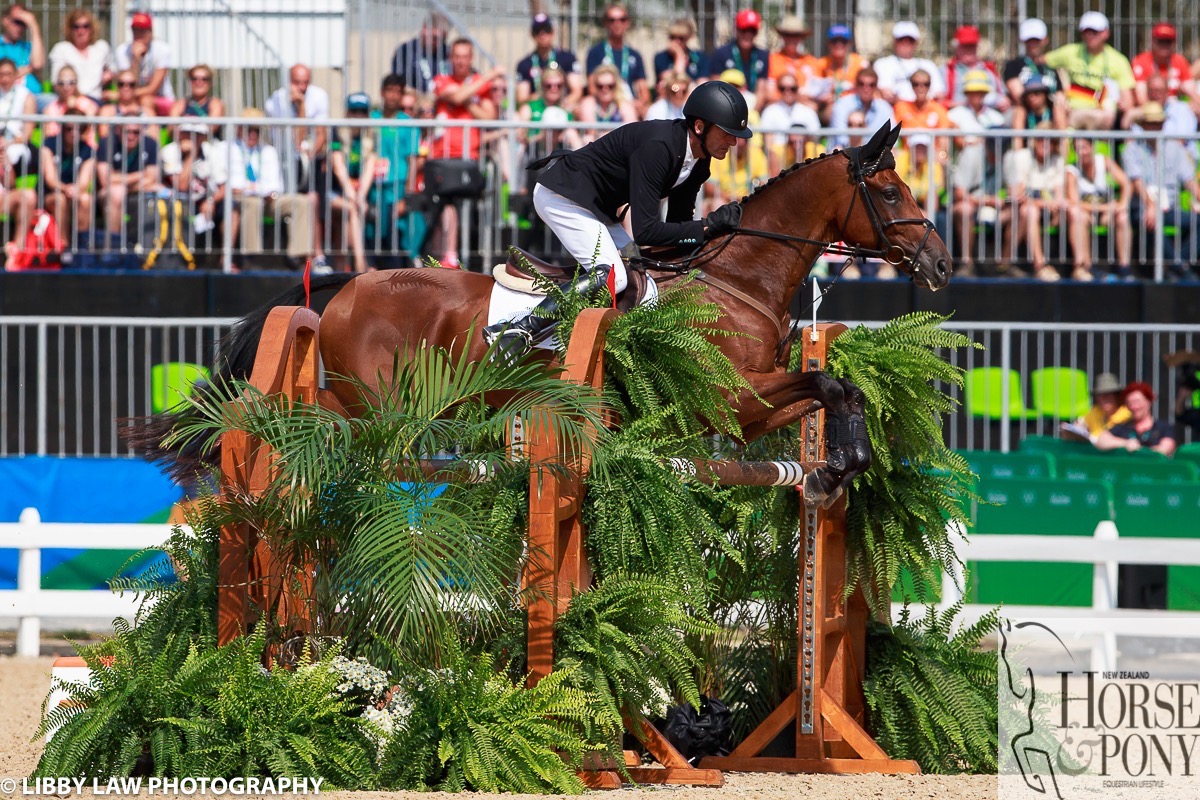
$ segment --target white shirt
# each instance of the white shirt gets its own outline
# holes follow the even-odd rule
[[[17,79],[9,92],[0,94],[0,125],[2,125],[3,138],[10,141],[21,136],[25,123],[19,120],[11,119],[11,115],[17,115],[25,113],[25,100],[32,95],[21,79]]]
[[[305,93],[305,119],[328,119],[330,115],[330,107],[328,95],[324,90],[310,83]],[[296,115],[290,97],[290,86],[285,85],[274,92],[267,100],[264,110],[268,117],[279,119],[294,119]],[[286,133],[293,129],[276,127],[272,132],[276,148],[281,148]]]
[[[170,69],[169,48],[166,43],[158,39],[152,39],[146,54],[140,62],[137,80],[139,86],[146,86],[152,81],[155,71],[159,69]],[[113,53],[114,72],[133,69],[132,41],[119,46]],[[168,77],[163,83],[157,95],[168,99],[174,99],[174,92]]]
[[[977,115],[969,105],[959,105],[950,110],[947,116],[959,129],[969,132],[977,132],[990,129],[1007,127],[1004,115],[995,109],[985,105]]]
[[[217,157],[216,149],[212,141],[206,140],[200,143],[200,156],[193,161],[192,174],[192,185],[188,187],[175,187],[176,192],[198,198],[206,196],[211,188],[222,185],[226,182],[225,161]],[[179,142],[171,142],[162,148],[159,156],[161,169],[164,176],[176,176],[181,173],[184,159]]]
[[[259,147],[251,151],[240,139],[231,148],[227,142],[219,142],[214,148],[213,160],[222,164],[228,162],[231,177],[229,183],[230,188],[252,196],[264,197],[284,193],[284,179],[278,150],[270,144],[260,143]],[[255,179],[251,182],[251,171]]]
[[[1008,187],[1024,186],[1026,196],[1047,199],[1056,194],[1063,195],[1066,171],[1065,163],[1061,155],[1056,152],[1051,152],[1045,164],[1038,162],[1030,148],[1013,151],[1013,158],[1010,164],[1011,170],[1007,177]]]
[[[669,120],[684,119],[683,111],[681,106],[673,106],[665,97],[655,101],[648,109],[644,120]]]
[[[878,75],[878,89],[893,92],[898,100],[915,101],[915,95],[909,81],[912,74],[919,70],[929,73],[931,82],[930,97],[939,99],[945,95],[946,89],[943,73],[931,60],[923,58],[902,59],[893,54],[879,59],[871,65]]]
[[[788,135],[783,133],[768,133],[772,130],[785,130],[798,127],[813,131],[822,127],[816,112],[810,106],[797,102],[790,105],[781,100],[768,105],[761,113],[760,127],[764,132],[770,145],[781,146],[786,144]]]
[[[51,68],[50,77],[52,81],[56,79],[59,72],[63,66],[71,66],[77,74],[78,88],[81,93],[95,99],[101,97],[103,71],[110,58],[110,46],[106,40],[99,40],[87,48],[87,52],[80,52],[72,43],[65,41],[55,44],[49,54]]]
[[[691,135],[685,138],[683,165],[678,178],[673,185],[672,188],[678,187],[688,178],[698,162],[698,157],[693,154],[691,144]]]

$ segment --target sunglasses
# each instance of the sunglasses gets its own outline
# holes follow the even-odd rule
[[[198,76],[190,76],[190,80],[193,82],[211,82],[211,76],[205,75],[200,75]]]
[[[544,88],[549,89],[560,89],[564,87],[564,84],[561,82],[548,82],[543,84]]]
[[[596,85],[598,90],[610,90],[615,89],[615,83],[597,83]]]
[[[77,80],[60,80],[56,81],[56,85],[61,86],[68,87],[72,87],[77,85]]]
[[[863,88],[875,88],[878,84],[875,82],[857,82],[856,85]]]
[[[798,91],[798,86],[794,85],[779,85],[779,91],[783,93],[787,93],[794,92]]]
[[[78,24],[73,24],[72,27],[73,30],[90,30],[93,26],[89,23],[80,23]]]
[[[121,81],[117,84],[119,88],[136,88],[137,83],[132,81]]]
[[[625,22],[629,20],[629,16],[610,16],[605,18],[607,23],[621,22]]]
[[[829,40],[829,45],[849,45],[849,39],[843,38],[834,38]]]
[[[928,81],[911,81],[911,86],[915,87],[930,87],[932,82]]]

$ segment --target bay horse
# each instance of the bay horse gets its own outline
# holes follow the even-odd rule
[[[871,465],[861,391],[848,380],[836,380],[823,372],[788,372],[790,301],[809,274],[815,259],[826,251],[883,258],[932,291],[947,286],[951,272],[950,254],[895,170],[891,151],[901,129],[885,123],[866,144],[794,164],[744,198],[742,227],[709,242],[688,258],[648,270],[661,283],[687,270],[698,270],[705,301],[718,304],[724,315],[718,327],[748,335],[716,338],[715,342],[752,387],[732,400],[746,442],[797,421],[802,415],[824,408],[827,413],[828,466],[814,476],[821,495],[830,500],[844,483]],[[323,276],[312,280],[313,291],[339,289],[321,316],[320,350],[327,373],[389,380],[397,349],[410,355],[421,345],[443,346],[456,357],[466,348],[470,359],[485,359],[488,350],[480,331],[486,324],[493,277],[451,269],[419,268],[361,274]],[[227,338],[215,379],[248,379],[263,323],[272,306],[302,304],[306,294],[299,286],[241,320]],[[180,465],[180,453],[167,454],[158,446],[171,422],[147,418],[125,438],[153,459]],[[336,380],[329,388],[346,409],[362,403],[353,384]]]

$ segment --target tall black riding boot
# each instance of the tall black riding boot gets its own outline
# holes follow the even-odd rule
[[[507,322],[503,322],[483,328],[482,332],[485,342],[490,345],[496,342],[493,359],[509,365],[514,364],[532,349],[534,344],[541,341],[553,331],[559,321],[552,318],[559,305],[555,296],[548,296],[523,318]],[[573,291],[587,295],[606,285],[611,266],[601,265],[581,274],[573,280],[560,285],[560,291],[566,295]]]

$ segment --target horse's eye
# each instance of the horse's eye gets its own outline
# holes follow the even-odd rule
[[[896,202],[900,196],[899,191],[893,187],[888,187],[883,192],[884,199],[889,202]]]

